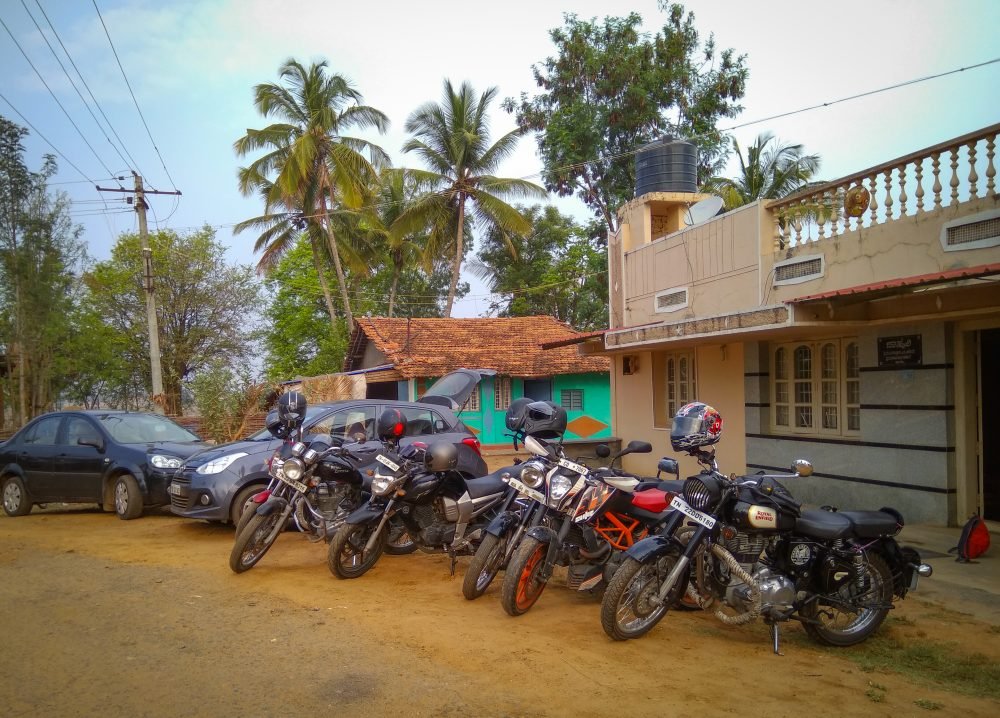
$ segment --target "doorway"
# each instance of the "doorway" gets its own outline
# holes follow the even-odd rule
[[[981,448],[980,476],[982,483],[981,489],[983,518],[993,521],[1000,521],[1000,444],[996,439],[1000,433],[1000,354],[1000,328],[979,331],[979,444]]]

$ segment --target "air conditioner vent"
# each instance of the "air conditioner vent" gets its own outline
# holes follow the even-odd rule
[[[823,255],[817,256],[799,257],[776,264],[774,270],[774,285],[799,283],[822,277],[824,273],[824,264]]]
[[[674,288],[660,292],[655,295],[655,312],[659,313],[666,312],[673,312],[688,306],[688,297],[687,288]]]
[[[995,240],[1000,237],[1000,216],[988,219],[946,228],[946,244],[950,247],[991,240]]]

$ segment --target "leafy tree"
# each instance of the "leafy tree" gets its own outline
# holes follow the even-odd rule
[[[17,397],[13,413],[14,423],[19,424],[48,409],[66,385],[64,348],[73,332],[69,317],[73,308],[77,285],[76,273],[86,259],[84,246],[79,239],[81,228],[71,222],[66,195],[49,193],[47,182],[57,169],[53,156],[45,156],[41,171],[29,172],[24,157],[23,138],[28,134],[26,130],[0,116],[0,354],[5,355],[7,366],[16,369],[16,384],[10,379],[4,394]]]
[[[180,414],[183,382],[214,360],[223,360],[235,366],[247,364],[253,355],[255,332],[254,312],[260,301],[260,289],[250,266],[226,264],[223,246],[216,241],[213,229],[207,228],[183,236],[169,230],[158,231],[147,238],[152,252],[166,410],[168,414]],[[85,278],[89,293],[86,306],[102,317],[104,322],[118,334],[130,374],[120,378],[120,387],[150,384],[141,238],[135,234],[122,234],[112,249],[110,259],[96,264]]]
[[[490,88],[477,98],[471,85],[465,82],[456,90],[446,78],[441,103],[429,102],[417,109],[407,120],[406,130],[414,136],[404,144],[403,151],[416,153],[430,169],[414,173],[433,190],[419,199],[397,219],[396,232],[404,235],[421,228],[428,229],[427,257],[435,258],[450,254],[452,258],[451,282],[443,312],[450,317],[458,283],[461,265],[466,250],[465,241],[468,207],[471,203],[473,220],[484,230],[498,232],[507,237],[526,234],[531,229],[528,220],[505,200],[509,198],[545,196],[543,189],[525,180],[496,177],[493,173],[514,150],[521,130],[510,131],[491,145],[487,116],[488,107],[496,95],[496,88]]]
[[[239,171],[239,188],[245,195],[262,194],[264,198],[264,215],[241,224],[236,230],[254,228],[263,230],[254,249],[265,251],[265,257],[280,255],[294,239],[287,226],[301,230],[308,226],[321,230],[327,239],[328,255],[335,267],[344,313],[350,326],[354,322],[337,235],[329,213],[338,208],[356,209],[363,204],[368,188],[375,184],[377,167],[389,162],[383,150],[367,140],[341,134],[352,128],[375,128],[381,132],[389,125],[383,112],[362,104],[363,96],[341,75],[328,73],[326,62],[314,63],[307,68],[294,59],[288,59],[279,70],[280,84],[268,83],[255,86],[255,107],[264,118],[275,116],[280,121],[259,130],[248,129],[246,134],[235,142],[234,148],[240,157],[262,150],[266,153]],[[335,325],[336,320],[331,311],[330,321]]]
[[[492,234],[487,236],[475,262],[471,266],[472,272],[487,283],[491,291],[505,296],[491,304],[490,312],[502,316],[551,315],[583,331],[607,327],[607,262],[606,247],[603,242],[603,225],[594,221],[587,227],[580,227],[572,218],[562,214],[553,206],[536,206],[525,211],[533,226],[533,232],[527,237],[514,239],[516,257],[512,260],[505,239]]]
[[[703,190],[716,193],[724,199],[726,209],[731,209],[763,199],[775,199],[785,197],[808,184],[819,168],[820,159],[818,154],[805,155],[802,144],[792,145],[779,142],[771,133],[761,133],[748,149],[745,160],[736,138],[731,139],[740,164],[739,174],[735,178],[713,177],[705,183]]]
[[[246,367],[233,367],[223,361],[213,360],[195,376],[191,383],[191,389],[201,422],[201,436],[221,443],[235,440],[247,435],[247,423],[249,418],[263,409],[263,401],[272,391],[272,385],[255,381],[251,371]]]
[[[612,232],[618,228],[616,209],[633,198],[635,182],[634,153],[644,144],[663,135],[690,138],[700,149],[699,177],[707,177],[720,169],[726,158],[726,145],[717,125],[718,119],[737,115],[748,75],[744,57],[727,48],[717,55],[713,35],[702,45],[692,14],[679,5],[660,1],[660,8],[668,13],[662,29],[651,36],[641,33],[642,16],[634,12],[625,17],[607,17],[603,22],[582,20],[573,14],[564,15],[565,26],[549,31],[557,53],[532,69],[541,93],[530,99],[523,93],[518,101],[508,97],[502,106],[516,115],[520,128],[535,132],[547,189],[562,196],[577,195]]]

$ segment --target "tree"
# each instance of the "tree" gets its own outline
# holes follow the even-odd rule
[[[191,389],[200,419],[200,430],[203,438],[209,438],[221,443],[237,440],[247,435],[247,424],[251,416],[260,412],[267,397],[274,393],[274,387],[268,384],[254,381],[251,371],[246,367],[233,367],[223,361],[214,360],[195,376],[191,383]]]
[[[491,303],[490,312],[499,316],[551,315],[582,331],[607,327],[607,256],[603,238],[603,225],[595,221],[587,227],[582,227],[552,206],[543,207],[536,205],[524,212],[532,223],[533,231],[529,236],[515,240],[516,257],[512,259],[504,238],[488,234],[475,262],[471,263],[471,272],[486,282],[492,292],[504,297]]]
[[[770,133],[760,133],[749,148],[745,159],[736,139],[732,138],[732,144],[740,163],[740,171],[736,178],[713,177],[705,183],[703,190],[716,193],[723,198],[727,211],[762,199],[775,199],[784,197],[807,185],[820,166],[819,154],[805,155],[801,144],[793,145],[781,143]]]
[[[363,96],[341,75],[328,73],[326,62],[314,63],[307,68],[294,59],[288,59],[279,70],[281,84],[265,83],[254,87],[256,109],[264,118],[276,116],[280,121],[259,130],[250,129],[233,145],[240,158],[262,149],[266,153],[239,171],[239,188],[247,196],[264,193],[264,216],[239,227],[266,226],[258,243],[265,239],[265,250],[273,240],[281,244],[270,254],[280,254],[287,245],[285,232],[277,229],[272,237],[265,222],[268,215],[277,213],[279,226],[290,212],[299,220],[322,230],[327,240],[329,256],[335,267],[344,312],[349,325],[353,325],[353,316],[337,238],[330,216],[331,210],[341,207],[355,209],[363,204],[368,188],[375,184],[377,168],[389,161],[382,149],[367,140],[342,135],[343,130],[375,127],[381,133],[388,127],[388,120],[382,112],[362,104]],[[332,311],[330,321],[336,324]]]
[[[396,231],[404,235],[421,227],[428,227],[428,241],[425,250],[428,257],[452,255],[451,280],[444,315],[450,317],[458,283],[461,265],[466,250],[465,241],[467,205],[472,204],[474,222],[486,231],[494,230],[507,237],[526,234],[531,229],[528,220],[504,200],[522,197],[545,197],[544,189],[524,180],[501,178],[493,174],[514,150],[521,130],[510,131],[491,145],[487,116],[487,108],[496,95],[496,88],[490,88],[477,98],[471,85],[465,81],[456,92],[451,82],[445,79],[442,103],[426,103],[409,116],[405,129],[414,136],[404,144],[403,151],[416,153],[430,169],[416,175],[431,186],[432,191],[418,200],[397,220]]]
[[[562,196],[577,195],[612,232],[618,228],[616,209],[633,198],[635,184],[634,153],[643,145],[665,134],[692,140],[700,149],[699,177],[708,177],[724,165],[727,147],[717,125],[718,119],[737,115],[748,75],[744,57],[730,48],[717,54],[713,35],[702,45],[692,14],[679,5],[660,2],[660,7],[668,13],[667,23],[653,37],[640,33],[642,21],[640,14],[585,21],[572,14],[564,15],[565,26],[549,31],[557,53],[532,69],[541,93],[530,99],[523,93],[519,101],[509,97],[502,106],[516,115],[520,128],[536,133],[546,189]]]
[[[149,235],[147,244],[152,250],[156,300],[167,414],[180,414],[183,382],[214,360],[219,359],[236,366],[250,363],[256,338],[254,312],[259,303],[260,289],[251,267],[226,264],[224,254],[225,248],[215,240],[214,230],[206,228],[183,236],[167,229]],[[146,388],[150,387],[144,288],[142,284],[143,261],[141,239],[135,234],[121,235],[112,250],[110,259],[96,264],[85,278],[89,291],[87,304],[119,335],[131,375],[119,378],[124,385],[138,384]]]

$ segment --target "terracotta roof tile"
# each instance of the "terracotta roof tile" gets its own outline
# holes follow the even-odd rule
[[[520,377],[540,377],[564,374],[609,371],[610,363],[606,357],[580,355],[574,345],[544,351],[539,344],[573,338],[578,335],[573,329],[549,316],[506,318],[358,318],[352,345],[358,348],[359,333],[376,346],[403,377],[412,378],[441,375],[459,367],[493,369],[499,374]],[[345,370],[359,369],[360,353],[356,351],[346,359]]]

